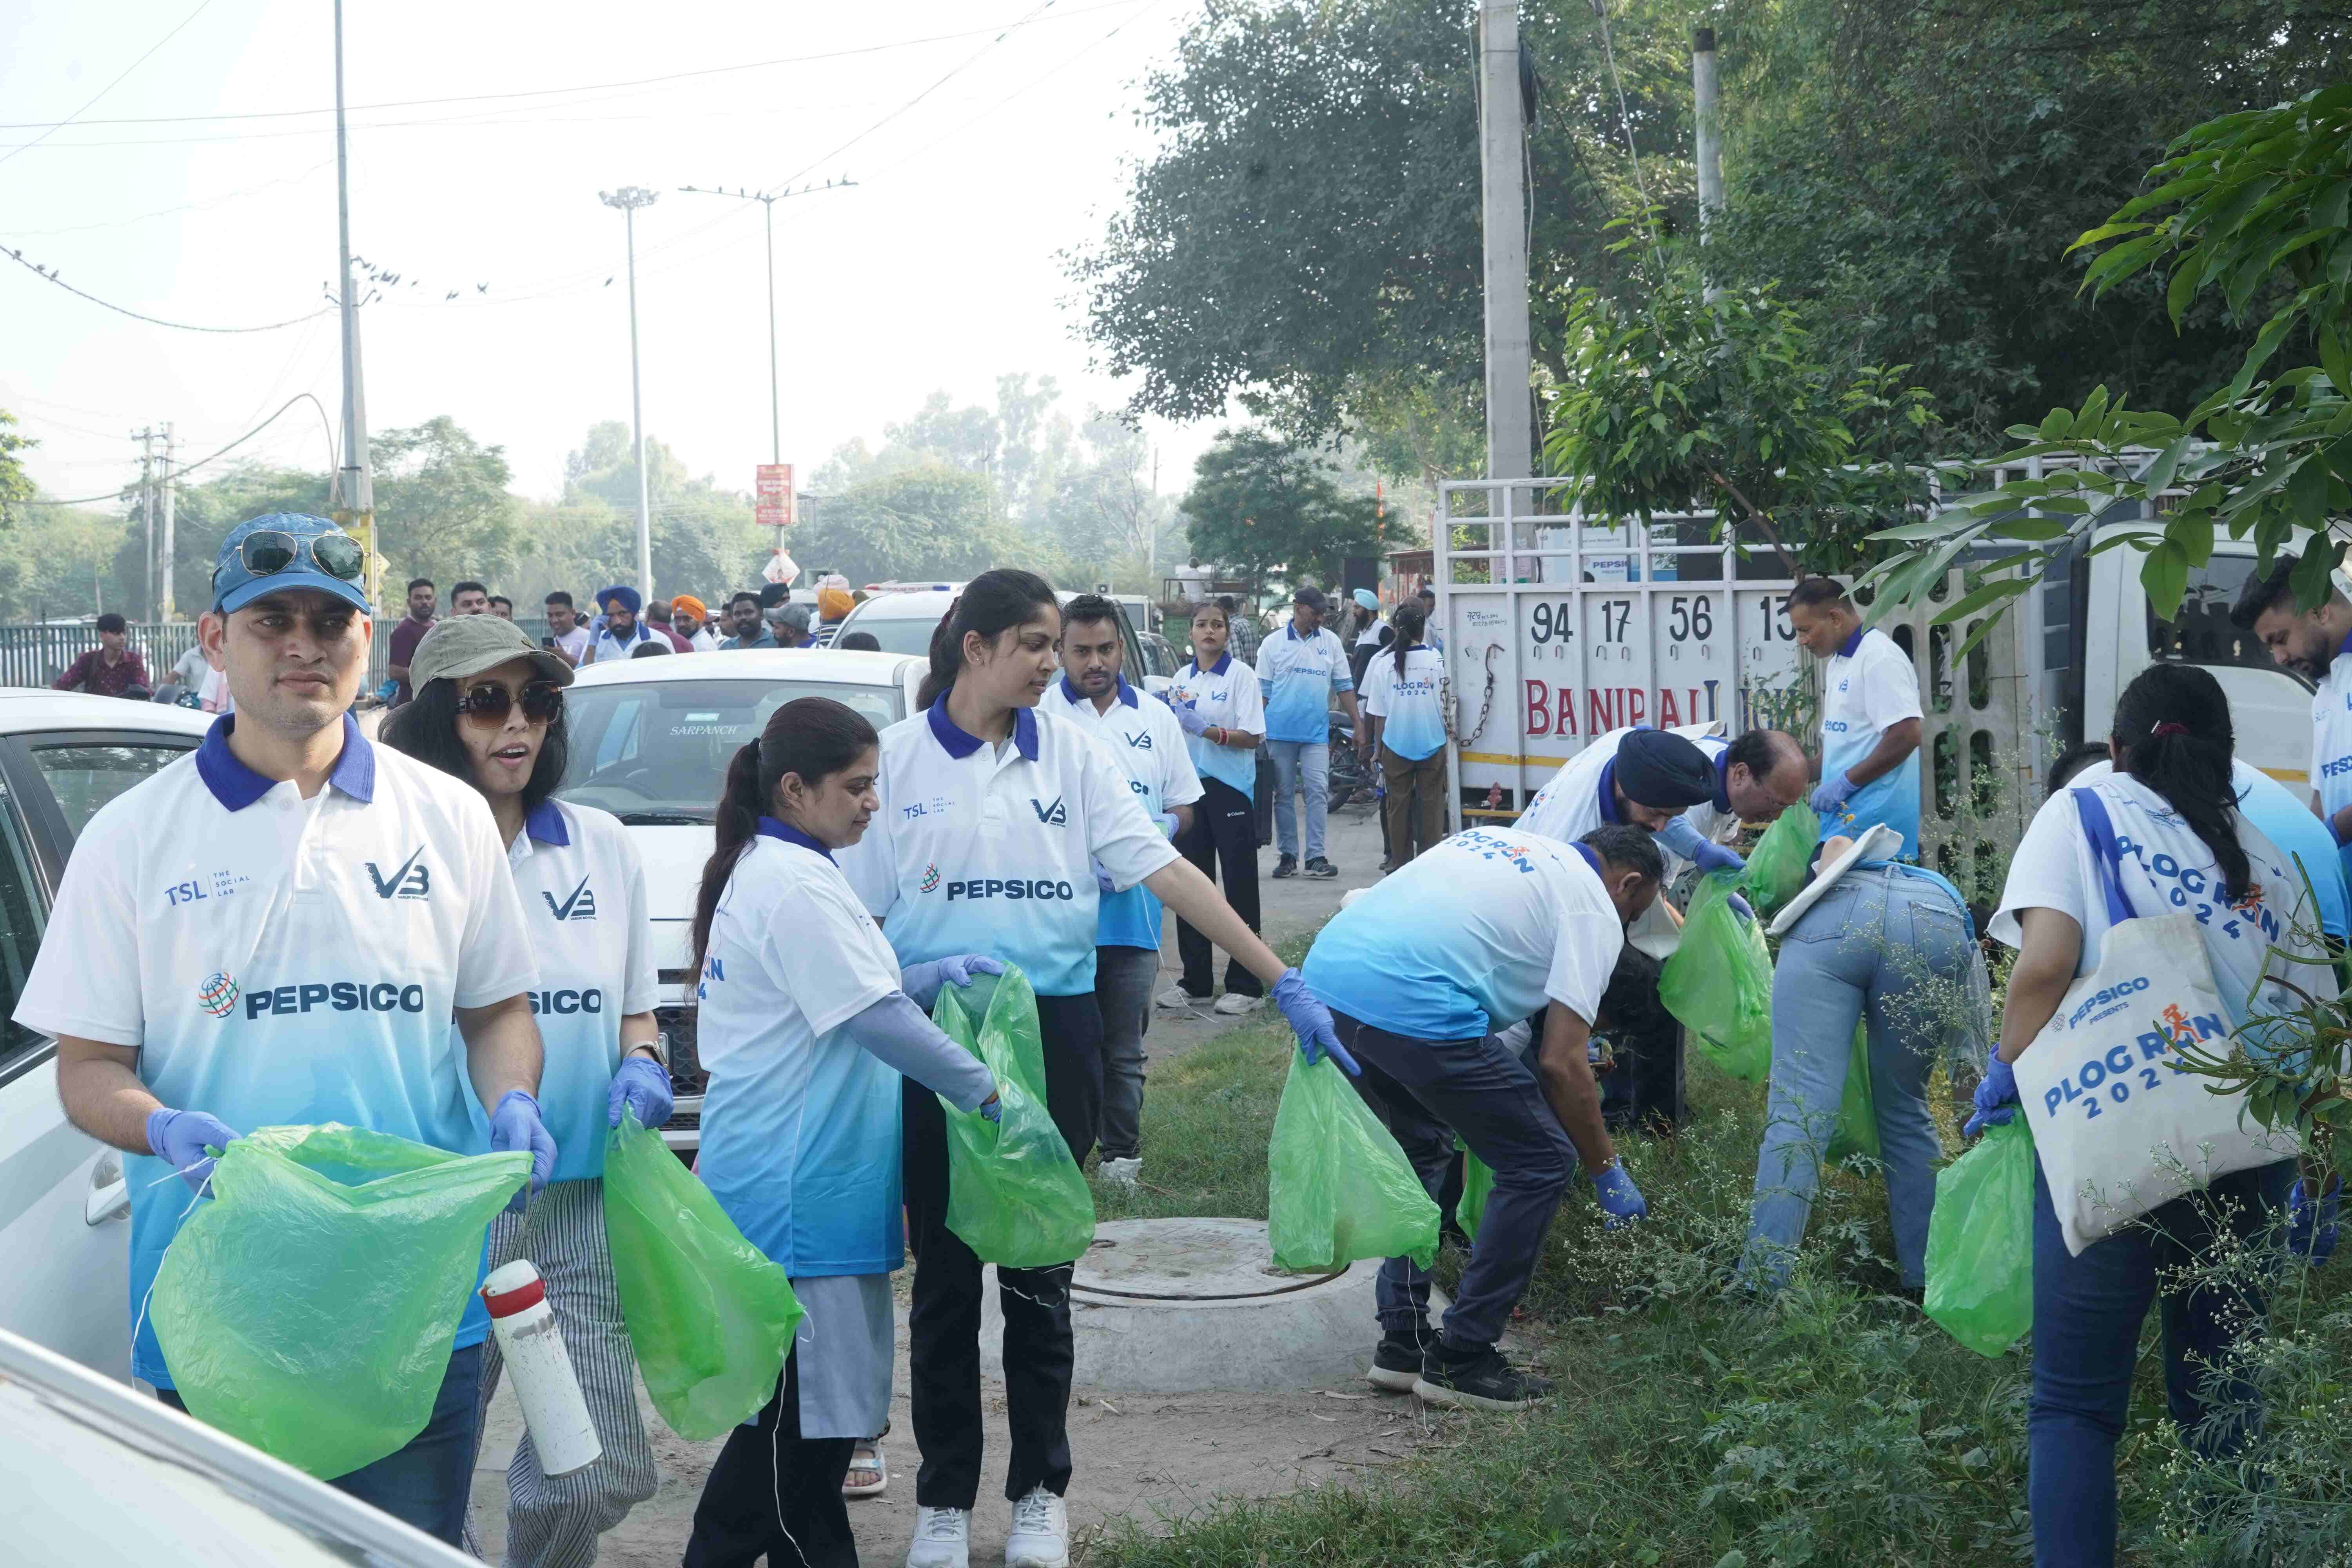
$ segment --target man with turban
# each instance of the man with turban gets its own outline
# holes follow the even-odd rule
[[[692,595],[678,595],[671,600],[671,630],[676,637],[684,638],[688,646],[686,651],[716,651],[719,643],[708,628],[709,613],[704,602]]]
[[[631,658],[637,645],[647,640],[660,640],[650,626],[638,619],[643,605],[642,595],[635,588],[622,584],[601,590],[596,598],[605,616],[605,625],[591,647],[588,662],[598,663]]]

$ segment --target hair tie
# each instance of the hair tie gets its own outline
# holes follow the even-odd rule
[[[761,743],[760,737],[756,732],[745,744],[744,749],[751,753],[755,762],[760,758],[761,751]]]
[[[2164,721],[2154,726],[2150,732],[2151,738],[2159,738],[2172,734],[2187,735],[2190,732],[2185,724],[2175,721]]]

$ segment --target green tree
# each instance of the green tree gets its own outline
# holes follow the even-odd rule
[[[37,488],[24,470],[16,454],[38,444],[37,440],[16,433],[13,428],[18,422],[16,416],[5,409],[0,409],[0,527],[17,522],[21,507],[35,497]]]
[[[1326,583],[1338,582],[1345,557],[1377,552],[1384,543],[1384,529],[1370,499],[1344,496],[1335,479],[1333,463],[1310,447],[1255,429],[1223,430],[1196,463],[1194,483],[1180,503],[1189,519],[1190,546],[1202,559],[1242,566],[1254,581],[1262,581],[1270,568],[1283,565],[1293,579],[1312,574]]]
[[[796,558],[841,571],[854,582],[965,577],[1020,556],[1012,538],[991,520],[991,482],[984,477],[932,458],[856,479],[814,503],[788,545]]]

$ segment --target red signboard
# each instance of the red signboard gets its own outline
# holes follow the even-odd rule
[[[792,464],[769,464],[757,467],[756,519],[760,525],[786,530],[792,526],[793,511],[793,471]]]

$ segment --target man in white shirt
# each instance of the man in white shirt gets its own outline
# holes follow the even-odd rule
[[[1064,606],[1060,650],[1065,675],[1040,698],[1040,710],[1071,720],[1118,762],[1137,797],[1172,840],[1190,828],[1192,805],[1204,793],[1176,715],[1166,703],[1147,700],[1123,678],[1119,611],[1108,598],[1085,594]],[[1162,911],[1160,900],[1139,883],[1120,893],[1099,872],[1095,990],[1103,1017],[1105,1090],[1100,1121],[1100,1173],[1106,1179],[1130,1184],[1139,1179],[1140,1114],[1145,1079],[1143,1042],[1160,964]]]
[[[1821,836],[1858,837],[1871,826],[1883,822],[1903,834],[1902,859],[1917,860],[1919,850],[1921,705],[1917,674],[1909,658],[1884,632],[1864,628],[1858,613],[1835,579],[1817,576],[1800,583],[1789,595],[1789,619],[1801,647],[1828,662],[1823,675],[1822,772],[1811,802],[1822,819]]]
[[[2280,554],[2267,576],[2250,576],[2231,613],[2233,625],[2254,633],[2277,665],[2304,676],[2316,685],[2312,702],[2314,745],[2308,778],[2314,808],[2340,847],[2352,840],[2352,602],[2330,581],[2327,597],[2312,610],[2299,610],[2293,576],[2302,563],[2296,556]]]
[[[565,590],[555,590],[547,595],[543,605],[551,634],[542,645],[575,668],[586,660],[592,639],[591,633],[580,621],[572,596]]]
[[[679,595],[671,601],[671,626],[674,633],[687,641],[689,651],[716,651],[719,642],[708,627],[708,609],[699,598],[689,595]]]
[[[608,587],[598,597],[604,613],[605,626],[595,637],[589,654],[589,662],[614,662],[632,657],[638,645],[651,640],[667,648],[669,645],[652,626],[638,618],[643,606],[642,595],[635,588],[624,584]]]
[[[1336,879],[1339,870],[1325,856],[1330,699],[1335,692],[1353,728],[1361,730],[1348,654],[1336,635],[1321,624],[1329,602],[1320,589],[1307,584],[1295,593],[1291,625],[1282,632],[1268,636],[1261,646],[1256,668],[1266,710],[1266,750],[1276,772],[1275,826],[1279,859],[1271,875],[1277,879],[1297,875],[1301,868],[1298,811],[1294,797],[1304,794],[1304,874],[1316,879]]]
[[[468,1100],[488,1106],[492,1148],[532,1154],[531,1192],[545,1184],[557,1153],[534,1100],[543,1057],[529,999],[537,977],[521,906],[487,805],[472,787],[368,742],[347,712],[365,670],[371,635],[360,545],[324,519],[278,513],[240,524],[223,542],[199,636],[235,693],[236,714],[216,722],[201,747],[102,807],[79,842],[15,1018],[58,1039],[58,1093],[76,1126],[128,1154],[131,1307],[142,1306],[179,1224],[212,1179],[213,1156],[255,1127],[344,1122],[465,1154],[478,1152]],[[461,1538],[476,1443],[474,1407],[488,1315],[469,1291],[433,1415],[408,1446],[332,1483],[453,1545]],[[137,1330],[132,1370],[179,1404],[151,1314]],[[383,1331],[355,1303],[351,1334]]]

